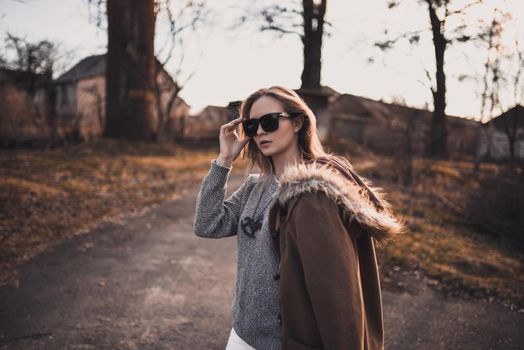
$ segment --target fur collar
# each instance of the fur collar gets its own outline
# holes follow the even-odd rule
[[[403,224],[391,214],[389,205],[383,197],[380,188],[370,187],[369,181],[362,179],[384,206],[385,210],[378,210],[370,200],[365,190],[347,179],[337,170],[329,166],[315,163],[300,163],[288,166],[279,179],[279,187],[277,191],[277,196],[280,207],[295,201],[302,193],[314,193],[320,190],[337,203],[347,228],[354,220],[366,232],[372,236],[380,243],[400,233],[403,229]]]

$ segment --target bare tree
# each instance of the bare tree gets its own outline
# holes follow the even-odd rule
[[[320,89],[321,73],[321,62],[322,44],[324,29],[324,18],[326,10],[327,0],[321,0],[319,3],[312,0],[303,0],[303,8],[304,34],[302,38],[303,45],[304,65],[301,77],[302,83],[302,88],[316,89]]]
[[[106,124],[104,136],[112,138],[122,138],[137,141],[155,141],[156,133],[153,116],[154,110],[154,78],[155,71],[154,48],[155,19],[154,0],[143,0],[139,1],[125,0],[107,0],[108,40],[108,47],[106,67]]]
[[[505,133],[508,139],[511,163],[513,164],[516,159],[515,150],[518,134],[520,129],[524,129],[524,121],[522,117],[524,113],[524,108],[522,105],[522,97],[519,93],[519,89],[522,94],[522,85],[521,81],[524,71],[524,50],[520,47],[518,39],[515,43],[516,52],[517,70],[512,80],[514,92],[513,98],[515,106],[511,111],[512,114],[508,118],[503,120]]]
[[[195,70],[189,73],[184,81],[180,81],[180,79],[184,58],[184,33],[188,31],[195,31],[200,24],[204,22],[207,15],[205,4],[203,1],[196,1],[190,0],[181,5],[175,14],[170,0],[164,0],[157,3],[156,12],[157,20],[160,15],[164,14],[169,26],[169,41],[154,55],[158,58],[155,68],[155,97],[158,120],[157,128],[158,132],[158,138],[163,140],[172,138],[166,130],[166,123],[172,112],[180,92],[197,71]],[[178,66],[174,76],[174,80],[168,79],[162,79],[163,73],[166,69],[166,65],[173,60],[176,48],[178,48]],[[182,126],[175,125],[175,138],[183,134],[183,130],[177,130]],[[164,103],[162,97],[164,93],[167,94],[167,102]]]
[[[519,91],[522,91],[521,81],[523,73],[524,55],[517,38],[514,47],[505,46],[502,39],[503,34],[511,14],[496,10],[490,25],[487,38],[487,51],[486,60],[484,65],[483,86],[481,97],[481,122],[486,122],[485,139],[488,155],[491,145],[491,139],[495,127],[503,131],[507,138],[511,164],[515,159],[515,148],[519,130],[524,126],[519,116],[522,111],[521,101]],[[494,118],[496,112],[501,113],[504,108],[501,103],[499,96],[503,87],[509,87],[513,89],[513,99],[508,105],[508,110],[498,118]],[[476,163],[475,170],[479,169],[480,154]],[[510,68],[512,61],[517,68],[513,72]]]
[[[31,42],[24,38],[7,33],[5,40],[5,50],[13,53],[13,59],[9,60],[4,57],[2,66],[9,69],[22,71],[29,73],[32,77],[30,89],[33,94],[37,77],[40,80],[44,79],[49,80],[52,78],[58,55],[57,45],[48,40],[43,40],[35,42]]]
[[[494,65],[492,61],[494,57],[498,57],[498,51],[500,47],[499,43],[502,30],[502,23],[494,16],[489,27],[488,34],[485,39],[487,46],[487,53],[484,65],[484,71],[482,75],[482,88],[481,97],[480,120],[481,124],[486,121],[486,117],[490,120],[494,117],[493,112],[496,100],[493,92],[490,93],[490,72],[492,75],[492,82],[497,83],[498,79],[497,69],[493,69]],[[488,154],[491,146],[492,128],[492,124],[486,123],[487,127],[483,127],[477,134],[477,150],[475,160],[474,173],[478,174],[480,168],[481,156],[480,152],[481,148],[481,143],[485,142]],[[491,103],[488,109],[489,97],[491,97]]]
[[[325,32],[325,25],[332,25],[324,19],[327,7],[327,0],[302,0],[301,6],[297,1],[284,5],[280,2],[273,3],[264,7],[256,13],[243,17],[241,22],[246,22],[251,16],[256,18],[262,16],[263,22],[259,31],[271,31],[276,33],[280,36],[292,34],[299,37],[303,45],[303,70],[301,76],[301,88],[310,89],[319,89],[321,84],[322,48],[324,34],[330,35]]]
[[[491,124],[504,132],[508,142],[509,156],[511,166],[515,166],[516,157],[515,150],[519,135],[519,134],[524,135],[521,130],[524,129],[524,122],[522,117],[524,114],[524,107],[520,105],[520,101],[517,98],[514,100],[515,106],[503,113],[498,117],[492,120],[490,124]],[[515,77],[511,78],[500,77],[501,74],[500,63],[497,59],[495,63],[497,65],[493,69],[497,78],[493,85],[491,97],[492,104],[498,106],[500,111],[501,110],[499,97],[500,83],[507,85],[513,83],[515,84],[515,91],[517,89],[522,71],[522,67],[520,67]],[[524,63],[522,51],[518,51],[517,55],[519,64],[523,65]]]
[[[105,15],[107,15],[108,47],[106,77],[106,127],[104,135],[107,137],[124,138],[132,140],[149,141],[157,140],[163,130],[166,119],[170,114],[182,85],[176,83],[170,86],[171,94],[168,100],[167,108],[163,108],[162,97],[163,87],[157,83],[157,77],[171,58],[176,45],[180,40],[180,32],[196,25],[201,18],[204,1],[187,0],[178,14],[172,13],[172,0],[145,0],[141,1],[123,0],[88,0],[94,7],[97,27],[103,28]],[[171,41],[168,46],[166,59],[159,61],[155,58],[154,42],[156,21],[160,14],[166,14],[169,22]],[[187,23],[180,21],[182,15],[192,9],[194,18]],[[155,110],[158,118],[154,118]],[[107,13],[103,11],[105,5]]]
[[[405,186],[411,186],[413,182],[413,141],[415,125],[415,120],[418,113],[416,109],[408,109],[406,112],[407,106],[404,98],[395,96],[392,101],[392,108],[397,111],[398,115],[405,115],[405,123],[401,123],[401,137],[399,138],[395,148],[395,157],[396,161],[394,163],[398,173],[398,181],[402,183]]]
[[[5,41],[5,50],[12,53],[13,60],[4,59],[1,65],[1,67],[26,73],[25,75],[27,83],[26,90],[30,95],[34,97],[37,86],[42,86],[45,95],[44,114],[48,129],[48,141],[50,147],[58,143],[58,130],[57,119],[54,102],[55,100],[55,91],[51,83],[55,68],[65,62],[59,62],[64,58],[57,48],[60,46],[48,40],[42,40],[35,42],[28,41],[27,39],[7,33]]]
[[[451,5],[451,0],[417,0],[422,4],[426,6],[428,12],[430,28],[434,50],[435,60],[435,73],[433,77],[426,69],[426,76],[430,80],[431,91],[433,98],[434,109],[431,121],[430,135],[426,151],[429,156],[436,157],[447,157],[447,140],[448,134],[445,110],[446,106],[446,76],[444,68],[446,51],[449,45],[458,42],[466,42],[482,36],[482,34],[473,36],[466,31],[467,26],[463,25],[457,27],[452,30],[446,27],[448,22],[451,17],[466,14],[468,8],[482,3],[482,0],[471,0],[460,8],[453,9]],[[418,44],[422,34],[427,29],[423,29],[415,31],[404,33],[397,37],[375,43],[376,46],[385,51],[394,47],[397,42],[403,39],[407,39],[410,44]],[[394,0],[388,1],[388,7],[392,9],[398,6],[404,1]]]

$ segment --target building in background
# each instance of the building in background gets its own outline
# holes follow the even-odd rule
[[[330,87],[322,85],[320,89],[307,89],[301,88],[295,90],[311,109],[315,115],[317,120],[317,127],[319,134],[320,140],[326,140],[328,136],[330,118],[329,111],[329,107],[341,94]]]
[[[482,125],[482,131],[480,136],[479,149],[479,154],[483,159],[504,160],[513,158],[516,159],[524,159],[524,107],[521,105],[517,105],[512,108]]]
[[[60,127],[59,129],[62,137],[69,137],[76,138],[86,141],[101,137],[104,128],[105,118],[105,84],[106,54],[89,56],[83,59],[53,82],[56,93],[55,108]],[[156,99],[157,103],[154,116],[156,124],[159,128],[158,133],[169,139],[175,139],[184,134],[184,129],[189,113],[189,105],[179,96],[174,97],[179,88],[171,76],[157,60],[158,74],[156,80]]]
[[[328,140],[332,144],[356,143],[381,154],[392,154],[408,147],[413,154],[422,155],[424,152],[429,133],[432,112],[427,110],[419,109],[397,104],[387,103],[349,94],[341,94],[330,103],[324,115],[325,122],[328,126]],[[458,117],[447,116],[448,130],[448,148],[450,155],[463,155],[474,156],[477,148],[477,136],[480,124],[476,121]]]
[[[43,147],[49,144],[62,144],[72,141],[88,141],[102,137],[105,121],[105,75],[106,61],[105,54],[89,56],[83,59],[55,80],[40,75],[22,71],[15,71],[7,69],[0,69],[0,148],[23,146]],[[189,113],[190,106],[178,96],[179,86],[157,60],[157,75],[155,93],[156,108],[153,116],[157,131],[157,139],[176,140],[182,138]]]
[[[189,141],[212,140],[218,142],[219,132],[221,126],[238,117],[238,109],[240,102],[238,101],[228,103],[228,106],[207,106],[197,114],[190,116],[186,125],[184,135],[184,140]]]

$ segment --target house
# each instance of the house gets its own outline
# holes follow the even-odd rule
[[[500,160],[509,159],[513,156],[516,159],[524,159],[524,107],[518,104],[517,105],[482,125],[478,152],[480,157],[488,159]]]
[[[184,136],[185,140],[218,139],[220,127],[224,124],[238,117],[238,108],[240,104],[238,100],[234,102],[230,102],[227,107],[219,106],[207,106],[201,111],[195,115],[190,116],[186,125]]]
[[[206,140],[214,142],[218,139],[220,127],[224,124],[239,117],[239,109],[242,101],[232,101],[226,106],[217,106],[209,105],[196,114],[189,117],[184,134],[184,139],[187,141],[195,141]]]
[[[230,114],[229,119],[232,120],[238,118],[240,115],[240,109],[243,101],[239,100],[235,100],[237,101],[232,101],[228,103],[227,107],[229,110]]]
[[[55,89],[55,108],[62,138],[63,137],[71,136],[85,141],[100,137],[103,132],[105,120],[105,84],[106,54],[87,56],[53,82]],[[171,135],[174,139],[184,132],[185,122],[189,115],[189,105],[181,98],[177,96],[171,101],[178,87],[168,72],[163,69],[160,63],[156,60],[159,73],[156,78],[155,101],[157,102],[154,117],[157,126],[160,122],[163,126],[159,133]]]
[[[322,86],[318,89],[313,89],[303,88],[295,89],[295,91],[308,105],[314,112],[325,110],[327,108],[328,104],[341,95],[340,93],[328,86]]]
[[[294,90],[306,103],[308,105],[315,115],[317,120],[317,129],[322,140],[326,139],[329,126],[329,117],[326,113],[330,104],[340,96],[341,94],[330,87],[326,86],[321,86],[320,89],[308,89],[302,88]]]
[[[426,143],[429,136],[432,112],[425,110],[394,104],[387,103],[349,94],[342,94],[332,101],[329,105],[325,116],[326,122],[329,126],[328,137],[329,141],[337,143],[347,140],[360,144],[380,153],[392,153],[404,146],[409,138],[411,150],[416,154],[422,154],[425,149]],[[453,116],[447,116],[448,140],[448,150],[451,155],[456,154],[474,156],[476,149],[476,139],[480,124],[475,121]]]

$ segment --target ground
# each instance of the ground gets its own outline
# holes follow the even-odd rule
[[[217,240],[198,238],[192,231],[193,216],[199,185],[198,180],[182,192],[178,198],[161,204],[140,215],[122,218],[117,222],[106,221],[86,234],[74,237],[35,257],[21,267],[18,288],[6,286],[0,288],[0,349],[224,349],[230,329],[230,311],[235,277],[236,243],[235,237]],[[399,270],[389,276],[395,280],[389,285],[400,287],[383,290],[386,349],[524,349],[524,313],[511,310],[497,302],[446,296],[434,290],[424,275]],[[243,175],[237,174],[231,177],[228,188],[229,194],[243,181]]]
[[[197,182],[209,170],[210,160],[218,156],[218,149],[202,142],[191,145],[156,143],[135,143],[118,140],[101,140],[94,142],[72,145],[50,150],[14,150],[0,151],[0,286],[16,287],[19,283],[18,268],[39,254],[73,237],[89,232],[101,222],[131,215],[140,215],[146,208],[179,198],[188,184]],[[393,276],[400,271],[413,271],[431,277],[433,286],[449,293],[489,300],[495,298],[515,309],[524,308],[524,252],[515,242],[490,235],[481,227],[473,225],[469,216],[471,209],[488,211],[488,216],[477,212],[477,219],[491,219],[488,226],[493,227],[493,218],[507,230],[508,221],[515,234],[522,231],[515,219],[519,217],[519,208],[524,208],[524,187],[511,185],[524,182],[500,175],[504,164],[483,163],[475,175],[472,160],[434,160],[417,157],[413,159],[413,179],[410,185],[403,184],[406,162],[396,157],[379,156],[365,149],[350,146],[351,153],[345,154],[360,174],[372,180],[372,184],[384,188],[393,210],[406,223],[407,231],[395,240],[378,249],[379,263],[384,272],[382,282],[388,287],[397,287]],[[236,159],[232,173],[249,173],[246,160]],[[492,215],[496,208],[499,215]],[[524,236],[519,242],[524,245]],[[510,185],[501,187],[502,182]]]

